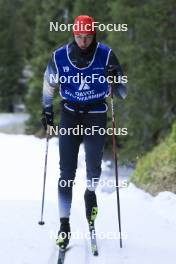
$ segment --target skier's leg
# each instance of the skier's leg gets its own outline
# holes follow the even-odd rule
[[[58,184],[58,199],[59,207],[60,223],[60,227],[56,241],[56,243],[61,249],[65,249],[69,242],[70,234],[70,227],[69,220],[72,198],[72,189],[75,177],[76,170],[77,166],[77,160],[80,142],[81,142],[81,138],[72,134],[68,134],[64,135],[60,134],[59,139],[60,164],[60,176]],[[78,124],[77,116],[73,116],[68,113],[62,112],[61,117],[60,128],[64,128],[66,129],[74,127]]]
[[[95,190],[98,184],[99,178],[100,180],[101,170],[101,165],[103,153],[105,139],[105,135],[101,135],[97,132],[94,133],[96,134],[90,135],[84,135],[84,141],[86,157],[86,161],[87,181],[87,188],[85,192],[84,199],[85,197],[86,216],[89,223],[94,221],[96,217],[98,210],[96,197]],[[85,127],[98,126],[101,128],[106,128],[107,115],[106,114],[90,114],[86,115],[85,123]]]
[[[97,215],[98,211],[97,201],[95,191],[91,191],[87,188],[84,195],[85,205],[86,213],[86,217],[90,225],[91,224],[94,222]]]
[[[81,140],[81,136],[76,136],[71,133],[69,135],[67,134],[64,135],[60,134],[59,138],[59,142],[60,164],[60,176],[58,184],[58,194],[59,208],[59,212],[60,218],[69,218],[70,214],[71,205],[72,197],[72,189],[75,177],[77,166],[78,153]],[[74,127],[78,124],[78,119],[76,115],[73,115],[62,110],[61,116],[60,127],[60,128],[64,128],[66,129]]]

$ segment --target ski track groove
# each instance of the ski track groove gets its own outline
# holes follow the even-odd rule
[[[56,246],[55,244],[55,246],[53,245],[51,253],[48,259],[47,264],[51,264],[51,263],[55,264],[56,263],[57,264],[57,260],[59,252],[59,250]]]
[[[84,263],[79,262],[82,264],[91,264],[90,256],[89,252],[90,248],[90,246],[86,238],[84,237],[82,240],[83,245],[84,243],[84,253],[85,251],[84,258]],[[83,233],[86,231],[85,228],[86,227],[83,221],[82,216],[80,213],[80,211],[76,208],[74,208],[74,213],[76,213],[76,214],[79,218],[79,230],[80,228]]]

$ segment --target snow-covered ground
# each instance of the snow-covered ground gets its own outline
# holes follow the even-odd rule
[[[24,123],[29,117],[30,116],[26,113],[0,113],[0,132],[14,134],[19,134],[24,133],[25,126]]]
[[[122,222],[122,229],[124,238],[123,243],[123,248],[120,249],[118,239],[113,239],[112,236],[118,236],[118,227],[116,205],[116,193],[107,191],[103,186],[98,186],[97,193],[99,208],[99,213],[96,222],[99,256],[95,258],[91,255],[87,224],[85,216],[84,202],[83,197],[85,186],[85,167],[83,146],[81,146],[79,158],[76,182],[74,186],[74,192],[71,219],[72,237],[70,243],[70,247],[65,260],[65,264],[73,263],[88,264],[159,264],[175,264],[176,258],[176,195],[172,193],[166,192],[161,193],[155,198],[137,188],[131,184],[126,188],[121,188],[120,191]],[[49,141],[48,166],[46,188],[46,204],[44,210],[44,219],[46,224],[42,226],[37,225],[40,217],[44,159],[45,149],[45,139],[38,139],[33,136],[0,134],[0,159],[1,163],[0,170],[0,262],[4,264],[52,264],[57,262],[58,249],[55,245],[55,236],[59,226],[59,217],[57,207],[57,182],[59,175],[59,159],[57,139],[55,137]],[[108,164],[104,162],[102,179],[108,179],[104,176],[110,174]],[[124,170],[119,173],[124,176]]]
[[[1,113],[0,116],[0,127],[4,127],[8,125],[10,125],[22,123],[27,120],[29,116],[28,114],[20,113],[15,113],[17,114],[11,113]]]

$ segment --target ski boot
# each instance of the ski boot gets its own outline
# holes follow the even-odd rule
[[[94,256],[98,256],[98,251],[96,237],[95,226],[94,224],[98,211],[96,196],[96,195],[94,191],[90,191],[87,189],[86,189],[84,197],[85,201],[86,213],[86,217],[88,222],[90,234],[91,243],[91,247],[92,253]]]
[[[84,195],[85,202],[86,214],[86,216],[89,226],[90,231],[92,228],[93,230],[94,224],[94,222],[96,218],[98,212],[97,201],[95,191],[89,191],[87,188]]]
[[[61,218],[60,221],[61,222],[60,229],[58,233],[58,235],[56,239],[56,244],[61,250],[65,250],[69,243],[69,242],[71,235],[70,229],[69,218]]]

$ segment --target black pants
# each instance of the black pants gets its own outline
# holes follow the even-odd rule
[[[79,125],[82,129],[89,128],[96,126],[100,128],[106,128],[107,118],[107,113],[88,113],[80,114],[66,110],[62,105],[61,113],[60,130],[62,133],[60,133],[59,138],[60,165],[60,176],[58,186],[58,193],[59,205],[60,217],[69,217],[70,213],[72,197],[72,188],[75,177],[77,166],[79,147],[81,142],[84,142],[85,152],[86,169],[87,183],[87,188],[91,191],[95,190],[97,184],[101,174],[101,164],[105,139],[105,135],[101,135],[97,132],[91,135],[86,135],[84,132],[83,135],[74,135],[70,129],[70,133],[63,134],[63,132],[71,128],[75,128]],[[90,128],[88,132],[90,134]]]

